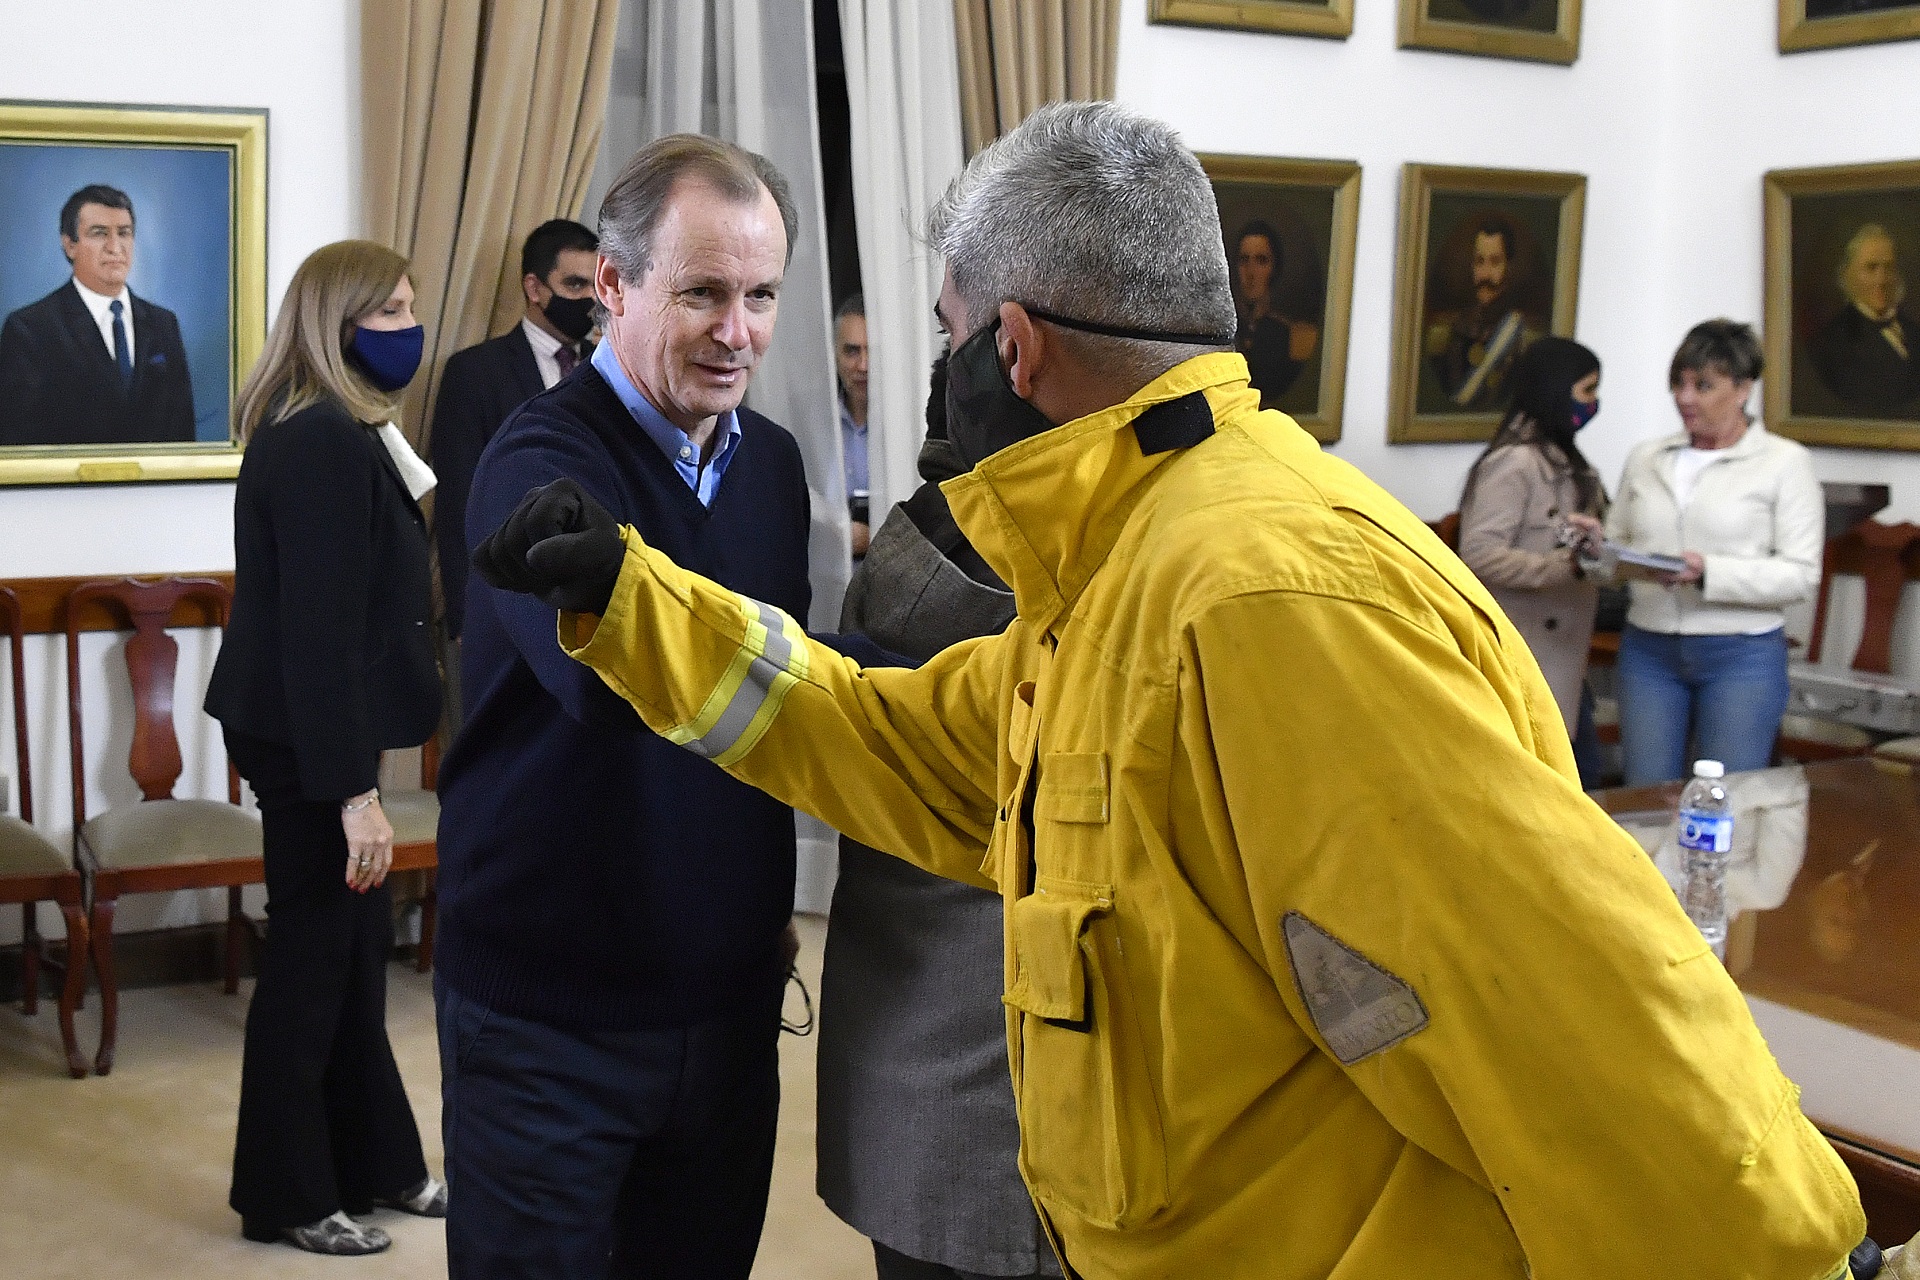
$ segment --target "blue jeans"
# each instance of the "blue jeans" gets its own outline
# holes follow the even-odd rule
[[[1788,701],[1787,647],[1784,629],[1757,635],[1679,635],[1650,632],[1628,625],[1623,631],[1616,671],[1625,781],[1628,786],[1647,785],[1689,777],[1691,758],[1719,759],[1729,772],[1764,768],[1770,763],[1779,723]]]

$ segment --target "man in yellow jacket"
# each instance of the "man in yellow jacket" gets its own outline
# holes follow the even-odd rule
[[[939,310],[954,342],[948,430],[975,470],[944,486],[960,529],[1014,591],[1019,617],[1004,635],[955,646],[917,670],[866,670],[806,637],[796,620],[682,570],[572,490],[537,490],[475,558],[483,573],[560,606],[559,639],[667,737],[866,843],[1005,896],[1007,1036],[1029,1186],[1072,1276],[1097,1277],[1833,1280],[1865,1228],[1852,1180],[1798,1106],[1731,982],[1638,847],[1581,794],[1552,696],[1518,635],[1470,573],[1403,507],[1276,412],[1261,411],[1239,354],[1217,213],[1205,175],[1170,130],[1107,103],[1047,107],[972,161],[935,213],[931,234],[948,267]]]

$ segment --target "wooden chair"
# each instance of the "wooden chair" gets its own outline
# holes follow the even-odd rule
[[[1438,520],[1428,522],[1429,526],[1447,547],[1457,553],[1459,548],[1460,513],[1456,510],[1445,515]]]
[[[1817,664],[1823,652],[1833,576],[1843,567],[1857,567],[1865,583],[1865,607],[1861,641],[1850,666],[1852,670],[1889,675],[1893,628],[1911,557],[1920,540],[1920,524],[1886,524],[1866,519],[1826,543],[1806,661]],[[1870,754],[1875,748],[1875,738],[1863,729],[1819,716],[1791,712],[1783,717],[1776,748],[1776,756],[1804,762]]]
[[[417,972],[425,973],[431,971],[437,910],[437,831],[440,809],[437,791],[438,733],[421,748],[421,789],[382,791],[381,806],[394,830],[392,872],[416,871],[423,873],[422,915],[415,961]]]
[[[24,629],[18,599],[11,589],[0,586],[0,620],[5,622],[10,641],[11,679],[20,816],[0,813],[0,904],[20,904],[24,915],[21,975],[24,1014],[37,1015],[42,965],[60,971],[64,979],[58,1003],[59,1024],[69,1072],[76,1079],[85,1077],[89,1068],[78,1047],[74,1019],[84,994],[89,934],[82,898],[83,880],[67,854],[33,827],[33,790],[30,763],[23,660]],[[57,962],[47,955],[38,928],[38,902],[54,901],[65,919],[67,944],[64,958]]]
[[[176,799],[171,794],[183,768],[174,719],[174,687],[179,645],[164,630],[177,621],[226,627],[232,593],[218,581],[172,577],[151,583],[130,579],[85,583],[68,597],[66,627],[76,855],[89,881],[91,946],[103,1002],[102,1036],[94,1068],[103,1076],[112,1069],[117,1033],[117,983],[113,953],[113,922],[117,898],[125,894],[225,887],[228,891],[225,966],[225,992],[237,992],[241,957],[252,927],[241,908],[241,886],[264,880],[260,819],[240,808],[239,776],[228,762],[228,800]],[[140,802],[112,807],[89,819],[87,811],[79,636],[86,614],[100,610],[132,627],[125,654],[133,694],[134,726],[128,769],[143,795]]]

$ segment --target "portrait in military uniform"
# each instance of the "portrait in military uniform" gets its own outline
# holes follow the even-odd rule
[[[1768,416],[1787,434],[1824,443],[1907,448],[1920,447],[1920,308],[1909,294],[1909,283],[1920,266],[1920,162],[1775,172],[1767,176],[1768,363]]]
[[[1200,160],[1212,178],[1237,314],[1236,347],[1244,357],[1263,407],[1285,411],[1323,442],[1338,439],[1343,401],[1359,172],[1352,162],[1272,159],[1240,156],[1201,155]]]
[[[1570,63],[1578,57],[1581,0],[1399,0],[1399,46],[1405,48],[1423,48],[1500,57]]]
[[[243,346],[250,360],[264,336],[264,181],[255,210],[245,207],[246,179],[238,154],[244,142],[264,151],[264,113],[197,112],[11,104],[0,107],[0,481],[42,483],[81,479],[191,478],[210,465],[230,473],[238,464],[228,421]],[[251,235],[259,244],[258,262],[242,261]]]
[[[1920,38],[1920,0],[1785,0],[1780,6],[1780,47],[1783,53],[1806,49]]]
[[[1572,330],[1585,180],[1576,175],[1539,174],[1520,171],[1447,169],[1412,164],[1403,177],[1391,439],[1482,439],[1488,437],[1511,394],[1510,374],[1521,353],[1542,335]]]

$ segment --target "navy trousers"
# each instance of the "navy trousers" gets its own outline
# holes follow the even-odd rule
[[[779,1099],[778,1052],[780,984],[769,980],[765,989],[744,997],[739,1011],[685,1028],[594,1031],[560,1028],[492,1010],[436,982],[443,1083],[443,1122],[450,1201],[447,1242],[450,1280],[629,1277],[747,1280],[761,1233],[772,1170]]]

